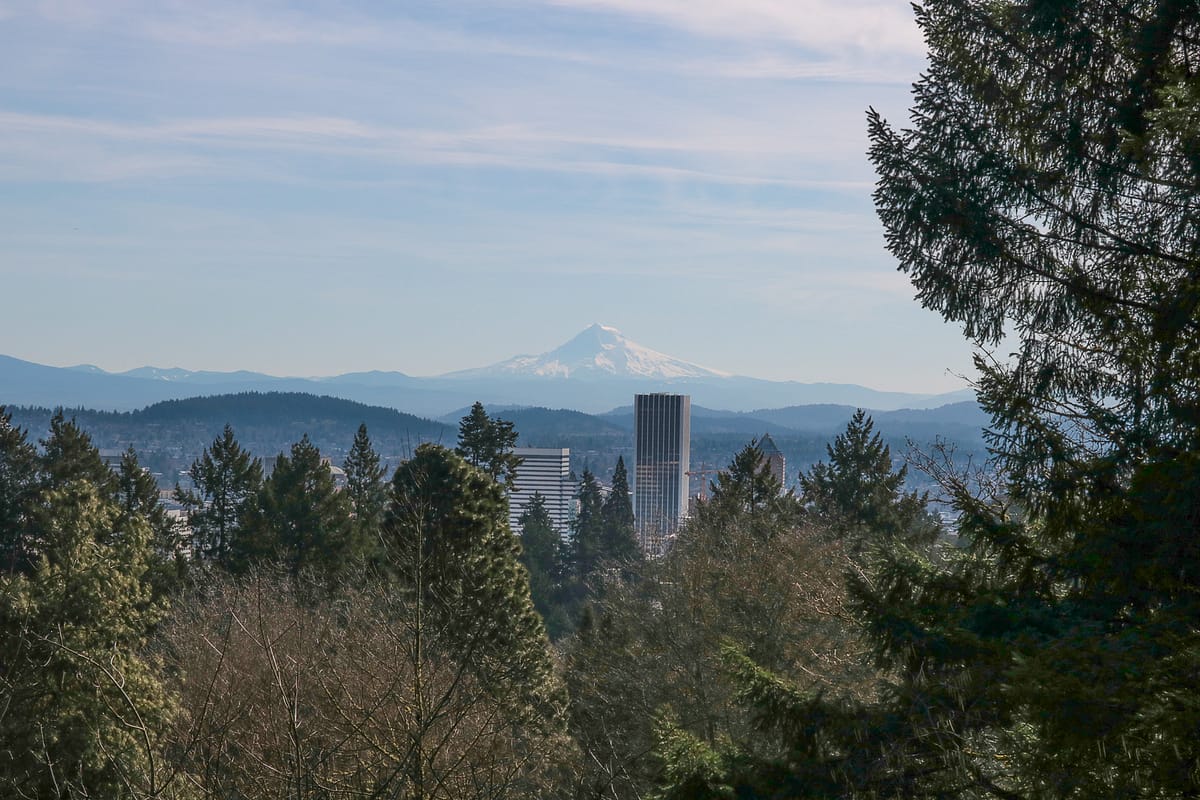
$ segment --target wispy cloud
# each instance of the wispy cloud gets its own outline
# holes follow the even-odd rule
[[[155,42],[169,46],[229,50],[312,47],[387,53],[428,52],[559,61],[612,69],[714,76],[730,79],[804,79],[890,83],[903,78],[891,65],[900,57],[910,63],[925,52],[907,4],[888,0],[599,0],[521,0],[531,16],[539,4],[582,14],[574,33],[518,32],[435,22],[404,15],[404,5],[383,17],[340,5],[319,15],[287,4],[264,5],[208,0],[204,3],[121,0],[100,3],[83,0],[17,0],[0,6],[0,17],[34,16],[53,24]],[[681,32],[748,46],[744,51],[707,52],[703,59],[665,53],[632,42],[588,41],[586,14],[605,12],[660,24]]]
[[[848,49],[914,55],[924,54],[924,46],[908,4],[883,0],[545,0],[555,5],[610,12],[652,20],[713,38],[788,41],[819,52],[836,52]]]
[[[774,185],[859,191],[869,184],[851,178],[827,179],[771,168],[773,158],[829,159],[830,152],[814,147],[806,149],[787,136],[767,136],[751,131],[713,131],[681,137],[620,135],[606,136],[542,130],[516,124],[463,130],[402,128],[368,124],[350,119],[324,116],[215,118],[139,123],[67,116],[0,112],[0,139],[7,153],[0,156],[0,174],[22,179],[45,169],[61,180],[72,178],[71,163],[76,162],[75,179],[92,181],[189,174],[208,168],[215,173],[224,172],[210,157],[221,152],[252,151],[314,153],[400,165],[440,165],[565,172],[598,175],[627,175],[724,184]]]

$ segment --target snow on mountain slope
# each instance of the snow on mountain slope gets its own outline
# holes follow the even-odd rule
[[[598,324],[593,324],[560,347],[540,355],[518,356],[490,366],[451,373],[443,377],[454,378],[498,377],[548,377],[565,378],[614,377],[660,379],[705,378],[728,378],[730,374],[678,359],[636,343],[626,337],[618,329]]]

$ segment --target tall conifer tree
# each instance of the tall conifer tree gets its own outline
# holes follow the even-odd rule
[[[392,479],[392,501],[386,524],[387,561],[401,587],[410,592],[424,620],[442,632],[442,639],[454,642],[454,657],[464,659],[481,684],[501,699],[516,716],[532,724],[556,728],[562,724],[563,698],[552,668],[545,631],[531,601],[527,574],[518,561],[519,543],[507,524],[508,506],[500,483],[450,450],[430,443],[419,446],[411,459],[398,467]]]
[[[51,419],[49,435],[43,441],[42,470],[47,487],[52,489],[61,487],[73,481],[83,481],[91,484],[106,499],[114,499],[118,492],[118,482],[115,474],[103,460],[88,434],[73,419],[66,419],[62,409],[58,409]]]
[[[620,564],[636,561],[642,554],[636,537],[633,507],[626,467],[622,456],[618,456],[618,460],[614,471],[611,490],[602,505],[603,537],[601,548],[601,560],[609,563]]]
[[[573,571],[578,579],[585,582],[595,574],[601,563],[604,555],[605,531],[603,509],[604,501],[600,485],[593,474],[585,468],[582,475],[578,495],[578,512],[575,519],[572,533],[571,550]]]
[[[1197,218],[1200,202],[1200,70],[1200,10],[1194,3],[1097,1],[1086,3],[931,0],[915,7],[931,62],[916,83],[909,128],[897,129],[870,113],[871,157],[879,177],[875,199],[890,249],[924,305],[957,324],[978,348],[979,402],[991,416],[992,475],[980,486],[943,467],[937,473],[958,512],[959,545],[933,559],[894,547],[859,594],[860,610],[888,679],[878,702],[857,709],[803,694],[746,660],[738,665],[745,691],[783,758],[764,763],[745,753],[712,781],[741,796],[808,791],[816,784],[825,796],[1046,798],[1185,797],[1200,795],[1200,705],[1193,701],[1200,661],[1200,306]]]
[[[476,401],[468,414],[460,420],[459,440],[456,452],[472,465],[479,468],[496,480],[502,482],[508,489],[512,489],[514,472],[521,460],[511,452],[519,438],[512,422],[488,416],[482,403]]]
[[[239,445],[231,427],[226,425],[223,431],[190,467],[189,472],[195,489],[176,489],[177,499],[190,511],[189,522],[193,532],[193,554],[197,560],[226,567],[230,566],[237,538],[244,530],[250,516],[256,508],[258,493],[262,484],[262,463]]]
[[[354,517],[356,535],[364,548],[377,551],[383,518],[386,511],[388,487],[385,478],[386,469],[381,464],[380,457],[373,448],[365,424],[360,424],[350,451],[343,465],[346,479],[346,491]]]
[[[535,491],[519,518],[521,551],[520,560],[529,573],[530,593],[535,607],[541,615],[552,638],[557,638],[567,632],[569,622],[562,606],[561,582],[563,577],[563,545],[561,537],[555,529],[544,498]]]
[[[904,539],[929,541],[936,535],[937,527],[927,510],[927,497],[914,491],[904,492],[908,465],[894,466],[889,447],[874,429],[873,420],[859,408],[841,434],[827,448],[829,462],[819,462],[798,478],[810,519],[836,537],[846,540],[852,550],[859,550],[872,541],[879,543]]]
[[[169,515],[159,496],[159,487],[153,476],[139,464],[135,450],[130,446],[122,456],[117,472],[118,490],[118,502],[121,512],[119,523],[122,528],[139,520],[143,521],[150,526],[152,555],[150,575],[157,592],[168,593],[177,588],[186,574],[185,543],[181,538],[180,526]]]
[[[0,407],[0,573],[26,572],[32,568],[34,561],[35,538],[31,523],[31,518],[40,483],[38,458],[36,450],[28,440],[25,431],[13,425],[11,413]]]

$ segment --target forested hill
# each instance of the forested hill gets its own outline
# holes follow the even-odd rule
[[[125,416],[141,424],[184,424],[197,421],[222,425],[227,422],[235,426],[271,426],[286,420],[290,424],[306,424],[313,421],[333,426],[343,426],[352,438],[358,424],[365,424],[380,435],[389,433],[436,439],[456,430],[442,423],[392,409],[326,396],[318,396],[306,393],[258,392],[242,393],[164,401],[141,410],[112,416]]]
[[[338,465],[349,449],[359,425],[366,424],[376,451],[394,465],[423,441],[455,442],[456,427],[386,408],[330,397],[303,393],[249,392],[160,402],[133,412],[109,412],[75,408],[64,411],[86,430],[100,449],[124,449],[132,444],[142,461],[169,484],[229,423],[242,446],[257,456],[272,456],[286,451],[305,434]],[[28,429],[33,440],[45,435],[53,410],[38,407],[12,407],[14,423]]]

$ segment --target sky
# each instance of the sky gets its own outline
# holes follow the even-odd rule
[[[866,157],[866,109],[873,106],[896,124],[906,122],[910,88],[925,63],[923,43],[906,0],[407,0],[403,3],[83,0],[0,1],[0,353],[50,365],[91,363],[113,371],[147,365],[311,376],[374,369],[431,375],[552,349],[595,321],[616,327],[641,344],[716,369],[768,379],[857,383],[881,389],[927,392],[962,389],[972,353],[957,329],[921,307],[885,245],[870,199],[874,176]]]

